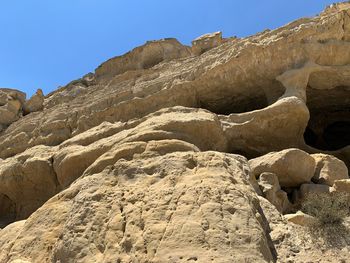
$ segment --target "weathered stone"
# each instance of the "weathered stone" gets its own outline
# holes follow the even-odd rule
[[[349,5],[338,5],[319,16],[296,21],[281,28],[242,39],[222,39],[221,34],[201,38],[198,44],[200,56],[193,56],[192,50],[173,39],[149,42],[124,55],[105,62],[93,72],[43,97],[39,93],[26,103],[24,93],[0,89],[0,181],[0,262],[197,262],[285,262],[293,258],[294,262],[320,261],[326,254],[320,256],[318,244],[302,247],[304,229],[294,224],[288,224],[276,207],[285,214],[289,205],[286,191],[291,196],[301,184],[301,193],[329,189],[327,185],[310,185],[310,180],[315,174],[315,159],[307,153],[331,152],[349,166],[349,123],[350,26]],[[331,191],[348,190],[347,182],[337,181],[334,172],[344,175],[344,165],[327,157],[313,179],[335,181]],[[311,220],[306,215],[296,214],[290,220],[304,225]],[[26,217],[25,223],[7,224]],[[27,110],[25,105],[35,105],[34,110]],[[343,251],[337,251],[337,255],[344,257]],[[34,114],[21,115],[38,110]]]
[[[124,72],[132,70],[147,69],[152,67],[163,61],[180,58],[186,57],[190,55],[190,51],[188,47],[181,45],[176,39],[172,38],[162,39],[164,40],[154,41],[148,41],[144,46],[138,47],[133,50],[122,56],[116,57],[109,60],[98,67],[95,72],[95,76],[98,78],[105,78],[124,73]]]
[[[55,174],[51,163],[54,149],[46,146],[37,146],[26,151],[12,158],[9,158],[5,160],[0,160],[0,213],[0,223],[4,221],[8,223],[17,220],[26,218],[52,196],[58,192],[59,188]]]
[[[21,112],[22,104],[24,103],[26,95],[22,92],[12,89],[0,89],[0,131],[9,125],[17,120],[21,117]]]
[[[309,19],[302,19],[281,28],[244,39],[228,40],[224,44],[217,47],[217,52],[207,52],[198,57],[190,57],[188,48],[169,40],[149,43],[123,56],[104,63],[96,72],[94,81],[88,84],[69,85],[54,92],[45,98],[45,112],[35,114],[25,121],[16,123],[16,127],[10,127],[0,136],[0,158],[12,156],[38,144],[57,145],[72,137],[104,122],[127,121],[134,118],[141,118],[162,108],[174,106],[199,107],[207,109],[215,113],[230,114],[229,116],[220,116],[232,152],[239,152],[250,158],[273,151],[294,147],[312,151],[304,142],[303,135],[310,119],[309,110],[313,112],[318,103],[318,98],[327,101],[328,93],[348,84],[347,76],[349,69],[348,43],[344,40],[350,33],[347,27],[347,13],[342,11]],[[171,45],[169,59],[157,60],[146,70],[139,66],[138,61],[143,61],[142,54],[151,54],[159,52],[161,58],[167,44]],[[337,111],[328,110],[336,115],[338,120],[346,120],[346,110]],[[24,129],[28,135],[16,146],[16,138]],[[313,96],[305,101],[303,89],[321,95]],[[336,155],[346,160],[345,149],[341,149]],[[28,128],[28,122],[34,125],[34,129]],[[305,105],[310,101],[312,105],[310,109]],[[333,106],[328,105],[322,112]],[[316,123],[311,119],[310,126]],[[336,98],[348,98],[343,95]],[[313,97],[317,98],[314,104]]]
[[[222,38],[222,32],[213,32],[215,33],[211,33],[205,34],[199,37],[192,41],[192,52],[196,55],[200,55],[205,52],[209,50],[218,46],[224,42]]]
[[[341,180],[335,180],[332,188],[333,191],[342,192],[350,193],[350,179],[343,179]]]
[[[0,249],[0,255],[10,261],[19,258],[29,259],[39,262],[45,262],[48,257],[54,261],[71,262],[103,261],[108,262],[124,261],[155,262],[166,262],[170,257],[176,260],[206,262],[209,257],[214,262],[250,261],[255,262],[273,261],[273,259],[264,230],[258,218],[258,202],[254,201],[255,193],[247,181],[246,160],[239,156],[214,152],[174,152],[166,153],[159,147],[146,147],[144,151],[129,159],[127,152],[114,161],[112,166],[102,172],[80,178],[66,190],[54,197],[27,219],[24,228],[18,230],[8,254]],[[76,237],[77,231],[81,237]],[[40,228],[36,227],[40,221]]]
[[[25,115],[30,113],[33,112],[40,111],[43,109],[44,97],[43,93],[41,89],[38,89],[34,95],[27,101],[24,103],[23,108],[23,112]]]
[[[296,212],[298,213],[292,214],[288,214],[284,215],[284,218],[288,220],[289,222],[302,226],[310,226],[317,223],[318,221],[315,217],[311,216],[300,211]]]
[[[288,199],[287,193],[282,190],[281,189],[278,181],[278,177],[275,174],[271,173],[263,173],[259,176],[259,180],[258,182],[264,197],[272,203],[281,213],[284,213],[289,210],[291,205]]]
[[[310,181],[314,174],[315,168],[315,162],[313,158],[307,153],[298,149],[289,149],[278,152],[273,152],[257,158],[250,160],[249,163],[253,173],[256,177],[265,172],[274,173],[278,177],[279,183],[282,187],[296,187],[304,183],[310,182]]]
[[[347,179],[349,178],[348,174],[348,170],[344,162],[331,155],[321,154],[312,154],[314,155],[310,155],[315,159],[316,163],[316,168],[314,177],[312,179],[316,182],[320,184],[325,184],[331,186],[332,186],[335,180]]]
[[[330,193],[331,189],[330,190],[330,186],[321,184],[302,184],[298,192],[298,198],[301,199],[305,199],[309,194],[313,194],[316,193],[316,194],[323,193]]]
[[[8,254],[10,252],[13,245],[16,239],[23,229],[24,223],[25,225],[25,220],[21,220],[23,221],[19,221],[15,222],[3,229],[0,229],[1,236],[0,241],[1,252],[0,253],[0,262],[12,262],[14,261],[9,261]]]

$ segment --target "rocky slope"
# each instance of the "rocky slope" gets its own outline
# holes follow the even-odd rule
[[[338,246],[320,250],[318,244],[308,242],[305,227],[309,215],[296,212],[309,192],[350,192],[350,181],[347,167],[350,163],[350,3],[331,5],[317,17],[297,20],[281,28],[242,39],[233,38],[223,39],[220,33],[208,34],[195,40],[192,47],[182,46],[175,38],[148,42],[124,55],[109,60],[90,73],[44,97],[40,90],[28,102],[22,92],[6,89],[0,89],[0,229],[0,262],[263,262],[334,262],[348,259],[350,239],[345,235]]]

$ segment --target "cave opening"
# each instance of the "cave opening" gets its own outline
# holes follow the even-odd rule
[[[0,228],[2,228],[16,220],[16,206],[15,204],[7,195],[3,194],[0,193]]]
[[[266,96],[250,96],[252,97],[238,96],[231,97],[227,97],[210,101],[209,100],[205,101],[200,101],[199,107],[206,109],[214,113],[222,115],[228,115],[234,113],[242,113],[260,109],[267,107],[269,105]]]
[[[336,87],[332,89],[323,90],[319,90],[309,87],[307,89],[307,103],[310,113],[310,119],[307,127],[304,133],[304,139],[306,144],[320,150],[330,151],[334,151],[350,145],[350,87]]]
[[[198,107],[205,109],[217,114],[224,115],[243,113],[252,111],[262,109],[272,104],[278,100],[278,98],[282,96],[285,90],[281,84],[275,81],[255,86],[251,86],[233,87],[228,84],[222,86],[215,89],[208,89],[206,93],[201,93],[198,98]]]

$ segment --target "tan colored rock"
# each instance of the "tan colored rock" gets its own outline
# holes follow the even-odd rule
[[[279,184],[283,187],[296,187],[304,183],[310,182],[310,181],[314,174],[315,168],[315,162],[313,158],[307,153],[301,150],[297,149],[288,149],[278,152],[273,152],[257,158],[250,160],[249,163],[253,173],[256,177],[265,172],[274,173],[278,178]]]
[[[350,56],[347,51],[349,45],[345,40],[350,34],[347,25],[347,13],[343,11],[312,18],[298,20],[279,29],[266,32],[244,39],[229,40],[216,48],[214,52],[208,52],[196,57],[188,57],[187,48],[171,40],[151,43],[125,55],[104,63],[96,72],[94,81],[85,85],[81,82],[62,88],[45,98],[45,112],[34,114],[23,121],[16,121],[16,127],[10,127],[0,135],[0,157],[5,158],[19,153],[30,147],[41,144],[48,145],[57,145],[68,139],[104,122],[125,122],[131,119],[140,118],[165,107],[180,106],[202,108],[221,114],[232,114],[220,118],[232,152],[239,152],[251,158],[273,151],[294,147],[312,151],[304,142],[303,134],[310,118],[309,111],[302,95],[307,88],[293,84],[294,74],[302,76],[305,81],[308,77],[309,90],[313,90],[317,96],[312,96],[324,101],[335,88],[348,85],[347,75],[349,70]],[[162,54],[169,42],[171,54],[180,54],[180,58],[174,55],[147,69],[137,66],[144,53],[157,58],[152,52]],[[298,87],[295,91],[285,94],[287,84],[289,90]],[[342,149],[338,155],[346,159],[346,155]],[[293,70],[301,72],[286,74],[280,78],[284,73]],[[312,105],[320,105],[319,100],[315,99]],[[309,61],[319,66],[310,67]],[[21,143],[17,144],[18,136],[21,136]],[[328,86],[327,94],[321,93]],[[338,111],[337,118],[343,118]],[[25,130],[26,136],[21,135]],[[131,61],[129,66],[126,60]]]
[[[335,180],[332,188],[333,191],[342,192],[350,193],[350,179],[343,179],[341,180]]]
[[[7,223],[26,218],[52,196],[58,192],[59,188],[56,176],[53,169],[52,164],[53,149],[46,146],[37,146],[26,151],[20,154],[15,157],[0,161],[0,223]]]
[[[151,146],[131,159],[122,156],[114,160],[114,164],[102,172],[80,178],[66,190],[53,198],[28,218],[23,229],[18,231],[18,235],[8,253],[0,248],[0,256],[5,256],[8,260],[23,259],[46,263],[47,259],[64,262],[114,262],[118,261],[165,262],[171,258],[178,261],[192,261],[205,262],[209,259],[213,262],[227,262],[247,260],[254,262],[264,262],[273,260],[265,232],[258,218],[259,213],[254,191],[248,183],[247,166],[246,160],[240,156],[213,152],[173,152],[164,154],[161,148]],[[40,228],[36,227],[40,220]]]
[[[21,109],[25,99],[25,93],[12,89],[0,89],[0,131],[9,125],[17,120],[21,117]]]
[[[205,52],[209,50],[218,46],[224,42],[222,38],[222,32],[213,32],[215,33],[211,33],[205,34],[199,37],[192,41],[192,52],[196,55],[200,55]]]
[[[302,226],[310,226],[316,223],[317,223],[317,219],[314,217],[304,213],[300,211],[296,212],[298,213],[292,214],[288,214],[284,215],[284,219],[285,217],[289,222]]]
[[[3,125],[8,125],[12,123],[18,119],[19,117],[20,102],[16,100],[12,100],[7,102],[7,104],[3,106],[0,106],[0,123]]]
[[[285,191],[281,190],[279,183],[278,178],[275,174],[271,173],[262,173],[259,177],[258,183],[260,187],[264,197],[276,207],[279,212],[284,213],[289,210],[291,205],[288,199],[287,193]]]
[[[25,222],[25,220],[21,220],[16,222],[9,225],[5,228],[4,229],[0,229],[1,236],[0,241],[1,252],[0,253],[0,262],[12,262],[9,259],[8,255],[16,239],[23,229]]]
[[[234,152],[238,152],[248,157],[261,155],[263,153],[280,150],[297,146],[303,135],[309,116],[307,107],[301,99],[292,96],[281,99],[269,106],[263,109],[239,114],[231,114],[228,116],[218,116],[223,124],[224,131],[228,141],[229,147]]]
[[[186,57],[190,55],[189,48],[180,44],[177,40],[172,38],[155,41],[148,41],[144,46],[138,47],[133,50],[122,56],[116,57],[109,60],[98,67],[95,72],[96,77],[99,78],[111,76],[124,73],[129,70],[147,69],[152,67],[165,60],[168,60]]]
[[[314,181],[320,184],[325,184],[331,186],[332,186],[335,180],[348,179],[349,179],[348,172],[348,170],[344,162],[331,155],[321,154],[312,154],[314,155],[310,155],[315,159],[316,163],[316,167],[315,174],[313,178]]]
[[[18,92],[0,92],[0,118],[6,119],[0,125],[0,228],[7,226],[0,231],[0,262],[168,262],[245,262],[286,262],[292,258],[296,262],[305,262],[305,257],[315,263],[334,252],[331,248],[320,256],[318,244],[303,247],[303,229],[295,224],[287,224],[273,204],[256,194],[261,192],[255,178],[268,171],[277,175],[271,180],[262,176],[260,183],[267,197],[282,208],[287,195],[277,187],[276,177],[285,191],[309,182],[314,173],[315,159],[301,149],[311,153],[320,152],[328,144],[321,139],[333,122],[348,122],[350,58],[349,47],[350,31],[349,8],[343,7],[313,18],[301,19],[276,30],[268,31],[243,39],[229,39],[218,45],[208,42],[213,49],[198,56],[191,56],[191,50],[173,39],[151,42],[126,54],[103,63],[95,72],[72,82],[45,97],[43,110],[21,118],[25,98]],[[330,144],[334,154],[349,164],[349,147]],[[28,218],[23,225],[7,224],[23,218]],[[337,251],[337,256],[348,256],[349,252]],[[305,224],[306,217],[298,215],[300,224]],[[307,127],[312,136],[303,135]],[[244,157],[223,152],[242,154]],[[252,159],[248,165],[246,157]]]
[[[1,106],[6,104],[8,100],[12,99],[13,100],[18,100],[22,104],[24,103],[26,98],[26,94],[25,93],[15,89],[0,88],[0,106]]]
[[[318,193],[316,194],[323,193],[330,193],[331,189],[330,190],[330,186],[321,184],[302,184],[298,192],[298,197],[299,199],[303,199],[308,198],[306,197],[310,194]]]
[[[23,107],[23,111],[24,115],[26,115],[32,112],[35,112],[40,111],[43,109],[44,97],[43,93],[41,89],[38,89],[34,95],[27,101],[24,103]]]

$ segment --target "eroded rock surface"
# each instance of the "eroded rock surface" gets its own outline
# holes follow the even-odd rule
[[[310,182],[315,172],[315,162],[313,158],[307,153],[298,149],[288,149],[278,152],[273,152],[263,156],[250,160],[249,163],[253,174],[258,177],[265,172],[274,173],[278,177],[279,183],[282,187],[295,187],[300,185],[304,183]]]
[[[33,112],[41,111],[43,109],[44,105],[43,106],[44,101],[44,97],[43,93],[41,89],[38,89],[34,95],[27,101],[24,103],[23,108],[23,112],[25,115],[30,113]]]
[[[9,261],[17,259],[34,259],[38,262],[52,261],[69,262],[187,262],[191,261],[204,262],[229,262],[246,259],[252,262],[272,261],[273,257],[268,244],[268,238],[262,226],[258,203],[253,189],[247,181],[247,162],[243,157],[215,152],[193,152],[186,149],[173,152],[171,140],[145,143],[133,143],[134,149],[140,146],[144,149],[138,152],[138,157],[130,158],[133,150],[126,151],[110,166],[101,172],[82,177],[68,189],[55,196],[31,216],[25,223],[22,229],[17,230],[18,235],[4,261]],[[39,219],[41,223],[40,230],[35,228]],[[11,225],[2,231],[10,231]]]
[[[349,192],[350,138],[349,94],[350,90],[350,4],[333,5],[317,17],[298,20],[276,30],[266,31],[248,38],[223,40],[221,34],[207,35],[196,40],[192,48],[181,45],[175,38],[148,42],[126,54],[107,61],[94,71],[44,97],[40,90],[27,102],[22,92],[6,89],[0,89],[0,262],[214,262],[305,262],[305,258],[315,262],[332,262],[332,255],[346,259],[350,245],[319,252],[317,244],[305,243],[305,229],[309,216],[295,213],[310,192]]]

